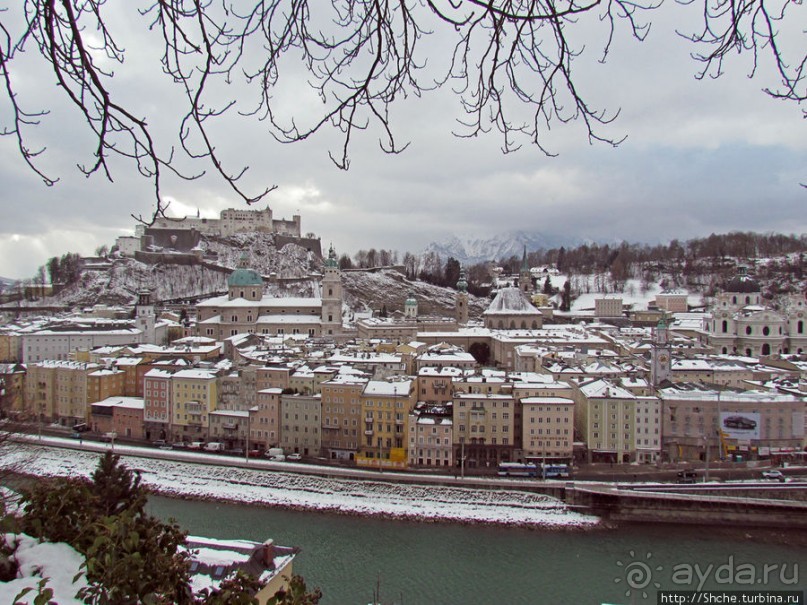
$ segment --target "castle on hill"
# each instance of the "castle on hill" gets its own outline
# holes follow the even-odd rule
[[[167,261],[161,255],[167,253],[174,255],[183,254],[200,258],[202,253],[198,246],[202,237],[229,237],[242,233],[265,233],[274,235],[276,247],[280,249],[284,245],[291,242],[298,244],[319,257],[323,256],[319,238],[301,236],[301,215],[294,214],[291,220],[273,218],[273,211],[268,206],[263,209],[222,209],[219,219],[203,218],[199,215],[180,218],[157,217],[152,225],[136,225],[134,236],[122,236],[116,239],[116,248],[121,256],[136,258],[143,262],[152,262]]]
[[[274,219],[272,210],[268,206],[263,209],[236,209],[230,208],[221,211],[219,219],[203,218],[199,216],[180,219],[157,217],[152,227],[158,229],[175,229],[180,228],[197,230],[200,234],[226,237],[245,232],[263,232],[296,237],[301,237],[301,215],[293,215],[292,220]]]

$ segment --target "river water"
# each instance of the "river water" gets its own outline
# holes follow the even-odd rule
[[[322,605],[367,605],[379,590],[383,604],[408,605],[472,605],[479,604],[580,605],[656,603],[658,590],[695,590],[702,581],[702,588],[729,590],[803,590],[807,580],[807,534],[802,533],[660,525],[638,525],[590,531],[555,531],[394,521],[309,512],[296,512],[263,507],[151,497],[150,512],[165,519],[172,518],[193,535],[262,541],[272,537],[278,544],[301,547],[302,551],[295,561],[295,572],[303,575],[309,587],[318,586],[323,592]]]

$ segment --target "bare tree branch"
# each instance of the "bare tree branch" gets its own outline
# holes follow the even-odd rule
[[[409,144],[400,141],[391,116],[395,102],[447,86],[456,94],[462,112],[455,135],[472,138],[492,131],[499,132],[505,154],[530,143],[549,156],[545,135],[554,125],[578,122],[585,127],[589,141],[617,145],[621,141],[602,132],[620,113],[596,108],[575,71],[576,62],[587,49],[572,42],[581,17],[587,14],[600,18],[605,36],[599,59],[605,61],[618,31],[642,41],[649,33],[649,12],[659,7],[662,0],[330,0],[257,0],[247,4],[230,0],[152,0],[140,13],[148,31],[162,45],[161,70],[183,92],[185,103],[176,133],[182,155],[193,162],[206,164],[248,204],[261,199],[276,187],[270,186],[253,196],[239,184],[248,167],[228,171],[218,149],[213,125],[225,116],[255,117],[271,137],[286,144],[302,141],[329,127],[342,135],[340,145],[328,153],[338,168],[349,168],[351,142],[364,131],[379,132],[379,145],[385,153],[401,153]],[[12,28],[8,9],[0,12],[0,73],[11,112],[0,133],[14,138],[25,163],[49,186],[56,182],[38,167],[37,160],[45,149],[30,149],[25,142],[30,131],[48,114],[48,104],[31,111],[15,90],[15,61],[31,43],[54,72],[59,89],[79,111],[96,141],[91,164],[78,166],[88,176],[99,172],[112,181],[111,155],[132,159],[141,175],[153,181],[156,209],[149,223],[166,211],[160,187],[166,171],[185,179],[199,178],[205,170],[189,173],[181,170],[173,149],[131,103],[122,103],[113,89],[114,75],[105,64],[123,69],[126,52],[112,35],[107,0],[23,0],[22,27]],[[807,99],[804,46],[783,44],[781,28],[802,0],[677,0],[682,3],[703,2],[703,29],[684,36],[709,52],[692,54],[702,65],[697,77],[719,77],[730,52],[747,53],[753,57],[752,76],[767,56],[780,85],[764,89],[771,97],[802,103]],[[298,75],[303,64],[310,98],[299,90],[300,105],[289,109],[277,100],[288,79]],[[230,84],[241,84],[237,97]],[[243,99],[243,86],[253,97]]]

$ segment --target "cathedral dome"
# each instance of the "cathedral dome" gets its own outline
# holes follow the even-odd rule
[[[263,286],[263,278],[255,271],[251,269],[239,268],[234,271],[228,278],[228,287],[238,287]]]
[[[243,252],[239,260],[238,268],[233,271],[228,278],[228,287],[232,288],[235,287],[263,287],[263,279],[259,273],[249,268],[248,269],[249,259],[247,253]]]

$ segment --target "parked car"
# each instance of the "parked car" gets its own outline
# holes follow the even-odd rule
[[[187,444],[183,441],[179,441],[172,444],[172,449],[185,449],[187,448]]]
[[[159,440],[154,440],[152,443],[153,446],[160,448],[166,445],[166,441],[162,439],[157,439]]]
[[[187,448],[190,449],[199,450],[203,448],[204,446],[204,442],[200,441],[195,441],[188,444]]]
[[[268,460],[278,462],[286,461],[286,456],[281,454],[282,455],[278,455],[270,456]]]
[[[725,418],[723,423],[724,427],[745,430],[752,430],[756,428],[757,422],[744,416],[737,415],[733,416],[729,416]]]
[[[286,456],[286,461],[300,461],[303,459],[302,458],[301,454],[297,453],[291,453]]]
[[[100,438],[102,442],[113,442],[117,437],[117,433],[113,431],[114,432],[106,432],[102,434]]]
[[[785,481],[785,476],[781,471],[772,469],[770,470],[766,470],[762,472],[762,477],[765,479],[777,480],[781,481]]]
[[[204,450],[210,452],[223,452],[225,448],[224,444],[220,442],[209,442],[204,446]]]
[[[696,471],[692,470],[686,470],[682,471],[679,471],[677,475],[679,484],[695,484],[698,476]]]

